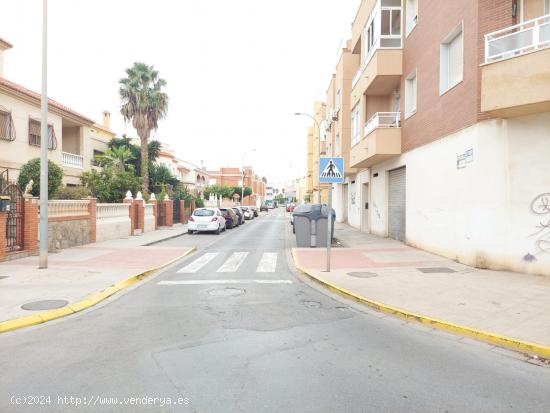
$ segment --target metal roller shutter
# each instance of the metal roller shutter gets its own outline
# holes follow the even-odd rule
[[[404,242],[406,238],[406,168],[404,167],[389,172],[389,189],[388,212],[388,227],[389,237]]]

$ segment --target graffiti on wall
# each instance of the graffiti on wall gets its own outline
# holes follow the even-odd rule
[[[542,193],[535,197],[531,202],[529,208],[531,213],[537,217],[538,221],[535,227],[536,231],[529,236],[535,239],[534,243],[535,249],[534,254],[528,253],[524,256],[524,260],[530,262],[537,260],[536,255],[544,253],[550,254],[550,193]]]

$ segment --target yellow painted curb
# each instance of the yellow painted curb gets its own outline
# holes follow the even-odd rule
[[[291,251],[296,268],[314,281],[322,285],[331,291],[335,293],[370,307],[378,311],[392,315],[409,321],[413,321],[438,329],[455,333],[514,350],[549,358],[550,356],[550,346],[534,343],[481,330],[414,313],[395,307],[390,306],[367,298],[337,286],[318,277],[309,272],[299,264],[294,247]]]
[[[122,290],[132,285],[163,268],[164,268],[196,251],[196,247],[192,247],[183,254],[157,267],[151,268],[138,274],[129,277],[101,291],[94,293],[79,301],[68,305],[64,307],[28,316],[13,319],[0,322],[0,333],[11,331],[25,327],[39,324],[66,316],[83,310],[91,307]]]

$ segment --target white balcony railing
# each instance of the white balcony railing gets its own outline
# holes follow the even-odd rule
[[[485,63],[489,63],[498,60],[512,58],[540,48],[550,47],[550,14],[530,20],[485,35]]]
[[[81,169],[83,169],[83,156],[75,154],[64,152],[62,154],[62,162],[63,166],[71,167]]]
[[[378,128],[396,128],[400,127],[400,120],[401,112],[377,112],[367,121],[364,127],[364,137],[368,136],[371,132]]]

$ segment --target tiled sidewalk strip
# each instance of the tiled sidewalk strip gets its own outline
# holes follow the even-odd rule
[[[296,268],[306,275],[314,281],[319,283],[333,292],[345,297],[368,306],[376,310],[399,317],[408,321],[414,321],[434,328],[451,332],[470,337],[500,346],[531,354],[535,354],[546,358],[550,358],[550,346],[534,343],[481,330],[414,313],[406,310],[384,304],[370,299],[340,287],[325,280],[300,265],[297,255],[297,250],[293,247],[292,254]]]

